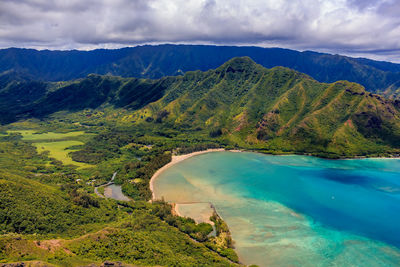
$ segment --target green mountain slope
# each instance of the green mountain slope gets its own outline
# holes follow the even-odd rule
[[[295,151],[308,153],[319,152],[338,155],[357,155],[399,148],[400,126],[400,116],[398,104],[367,92],[358,84],[342,81],[331,84],[319,83],[306,75],[283,67],[266,69],[246,57],[233,59],[216,69],[206,72],[191,72],[180,78],[167,89],[165,95],[157,102],[149,104],[145,109],[138,112],[134,120],[140,120],[144,113],[149,117],[171,123],[180,127],[198,127],[210,130],[211,135],[221,135],[242,146],[251,146],[269,150]]]
[[[388,100],[366,91],[361,85],[344,81],[339,81],[331,84],[321,83],[304,74],[282,67],[267,69],[257,64],[247,57],[232,59],[215,70],[188,72],[183,76],[169,77],[153,80],[93,75],[81,80],[59,83],[35,83],[31,81],[12,82],[0,91],[0,105],[1,121],[5,123],[30,117],[44,118],[52,113],[63,110],[75,112],[88,108],[94,109],[107,107],[120,108],[133,112],[133,116],[129,116],[130,122],[160,124],[167,128],[183,129],[188,128],[208,131],[212,137],[220,137],[240,146],[271,151],[310,153],[327,156],[353,156],[388,152],[395,153],[399,147],[400,127],[399,101]],[[15,97],[20,91],[25,95],[21,98]],[[33,90],[35,85],[41,90]],[[13,104],[12,110],[9,103]]]
[[[91,197],[83,191],[71,190],[74,188],[60,187],[61,182],[63,185],[74,182],[74,176],[64,172],[54,173],[50,170],[44,171],[48,159],[43,155],[38,155],[35,148],[31,145],[22,141],[17,138],[6,140],[14,137],[3,137],[0,141],[0,233],[5,233],[44,234],[70,234],[76,231],[82,231],[79,227],[96,223],[103,223],[115,220],[116,214],[112,209],[112,205],[104,205]]]
[[[20,74],[0,75],[0,118],[2,123],[28,118],[39,118],[1,127],[0,140],[0,244],[0,262],[38,260],[64,266],[78,266],[110,260],[133,264],[177,266],[230,266],[235,265],[223,256],[235,261],[237,257],[226,239],[218,248],[219,239],[196,242],[191,239],[209,234],[189,219],[176,218],[171,212],[170,206],[162,202],[148,203],[150,196],[149,181],[155,171],[171,160],[171,151],[184,153],[213,147],[240,148],[275,153],[303,153],[327,157],[344,157],[400,154],[400,101],[390,100],[368,92],[359,84],[342,81],[329,84],[321,83],[302,73],[283,67],[267,69],[246,57],[232,59],[214,70],[189,72],[182,76],[162,78],[155,80],[92,75],[80,80],[65,82],[38,82]],[[32,143],[9,130],[32,129],[42,132],[59,131],[58,134],[78,131],[88,131],[84,144],[76,147],[70,155],[73,160],[93,164],[91,169],[79,169],[64,165],[45,153],[38,154]],[[114,171],[119,171],[115,182],[122,185],[122,191],[137,201],[125,203],[99,198],[94,194],[92,184],[107,182]]]
[[[204,71],[216,68],[233,57],[240,57],[247,56],[263,66],[269,68],[277,66],[288,67],[307,74],[321,82],[334,82],[340,80],[347,80],[361,84],[370,92],[382,92],[386,90],[394,91],[399,89],[400,73],[400,64],[378,61],[361,58],[353,58],[345,56],[320,53],[309,51],[300,52],[293,50],[277,48],[195,45],[165,45],[153,46],[148,45],[111,50],[103,49],[88,51],[57,51],[10,48],[6,49],[0,49],[0,73],[12,70],[25,73],[40,80],[51,81],[62,81],[82,78],[91,73],[102,74],[108,74],[126,77],[149,78],[153,79],[173,75],[180,75],[188,71],[200,70]]]
[[[64,110],[71,111],[78,111],[85,108],[97,108],[105,104],[111,104],[116,107],[122,107],[134,109],[140,108],[151,102],[155,101],[162,97],[164,90],[177,78],[173,77],[168,77],[157,80],[151,80],[131,78],[124,78],[112,76],[102,76],[92,74],[83,79],[67,82],[44,82],[34,81],[24,78],[17,80],[10,80],[8,75],[0,75],[0,123],[9,123],[21,119],[32,117],[36,117],[40,118],[58,111]]]

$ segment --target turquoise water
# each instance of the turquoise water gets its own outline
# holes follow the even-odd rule
[[[188,159],[171,167],[161,174],[154,184],[154,191],[157,197],[163,196],[166,200],[175,202],[210,201],[228,224],[231,230],[237,252],[244,264],[257,264],[261,266],[400,266],[400,160],[388,159],[327,160],[304,156],[274,156],[251,153],[216,152],[201,155]]]

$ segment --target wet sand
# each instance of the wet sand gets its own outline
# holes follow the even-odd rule
[[[201,202],[197,203],[175,203],[174,208],[176,215],[185,217],[189,217],[193,219],[198,223],[208,223],[212,225],[214,224],[210,219],[214,212],[214,209],[211,203],[205,202]]]
[[[180,162],[187,159],[197,155],[213,152],[218,152],[225,151],[225,149],[221,148],[219,149],[210,149],[202,151],[199,151],[188,154],[176,156],[172,156],[172,158],[171,162],[167,164],[158,170],[156,172],[152,177],[150,181],[150,189],[152,192],[152,200],[156,200],[158,199],[154,192],[154,182],[161,173],[167,169]],[[238,152],[240,151],[236,151],[234,152]]]

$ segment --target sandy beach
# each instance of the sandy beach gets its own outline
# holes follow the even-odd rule
[[[217,149],[211,149],[200,151],[195,152],[188,154],[176,156],[172,156],[172,158],[171,162],[163,166],[163,167],[156,171],[156,172],[152,177],[150,181],[150,189],[152,192],[152,200],[156,200],[158,198],[155,196],[154,189],[154,182],[161,173],[172,166],[182,161],[192,157],[195,156],[202,154],[213,152],[218,152],[225,151],[225,149],[221,148]]]
[[[189,217],[193,219],[198,223],[208,223],[212,225],[214,225],[214,224],[210,219],[211,216],[216,212],[212,204],[208,202],[200,202],[196,203],[175,203],[173,206],[174,211],[176,215],[183,217]]]

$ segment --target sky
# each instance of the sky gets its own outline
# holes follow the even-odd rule
[[[176,43],[185,44],[248,45],[267,47],[281,47],[299,50],[309,50],[391,61],[400,63],[400,0],[0,0],[0,48],[19,47],[59,50],[74,49],[88,50],[98,48],[116,48],[146,44]]]

